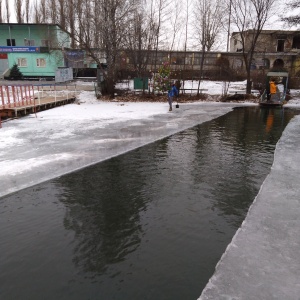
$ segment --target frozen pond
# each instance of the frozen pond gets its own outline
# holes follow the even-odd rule
[[[180,299],[196,299],[213,273],[215,266],[243,220],[265,177],[270,172],[275,146],[285,127],[294,114],[292,110],[264,110],[257,108],[240,108],[218,118],[90,167],[20,191],[0,199],[1,225],[0,263],[1,299]]]

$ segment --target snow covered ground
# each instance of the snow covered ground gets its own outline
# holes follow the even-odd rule
[[[139,103],[105,102],[97,100],[92,91],[82,91],[79,96],[79,104],[70,104],[4,123],[0,131],[0,197],[24,188],[96,163],[212,119],[229,112],[236,106],[257,104],[211,103],[200,102],[180,104],[179,110],[175,108],[169,113],[167,103]],[[300,291],[300,261],[298,257],[300,242],[300,221],[299,217],[300,205],[300,190],[298,184],[300,176],[300,116],[296,116],[288,125],[276,148],[274,163],[271,172],[264,183],[242,226],[238,231],[218,265],[215,273],[199,299],[299,299]],[[288,103],[286,107],[300,107],[300,98],[299,91],[291,91],[295,98]],[[222,88],[220,83],[206,82],[210,92],[219,94]],[[237,84],[235,88],[242,88],[245,83]]]
[[[95,99],[93,92],[82,92],[79,97],[80,105],[72,104],[37,113],[37,117],[32,115],[3,123],[0,132],[0,180],[1,184],[0,197],[4,195],[18,190],[73,171],[101,161],[162,138],[195,125],[215,118],[231,110],[236,105],[230,104],[207,103],[189,104],[182,104],[179,109],[175,109],[169,114],[167,103],[138,103],[102,102]]]
[[[237,104],[205,103],[180,104],[180,109],[174,109],[170,115],[167,103],[153,103],[149,102],[137,103],[107,102],[96,100],[94,91],[82,90],[78,96],[78,103],[58,107],[21,118],[3,123],[0,132],[0,176],[1,184],[0,197],[4,195],[84,167],[98,162],[195,125],[215,118],[231,110]],[[221,92],[222,82],[206,82],[202,85],[208,87],[211,93],[216,94]],[[75,84],[81,86],[93,87],[94,83],[80,81]],[[127,84],[133,89],[133,81],[118,84],[118,88],[125,88]],[[239,82],[239,86],[245,86],[245,82]],[[191,81],[186,85],[194,85]]]

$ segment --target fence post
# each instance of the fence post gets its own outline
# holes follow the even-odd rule
[[[33,97],[34,99],[33,87],[32,86],[28,86],[29,96],[29,100],[31,105],[32,104],[34,103],[33,99],[34,101]]]
[[[16,97],[18,106],[20,106],[21,101],[22,99],[20,97],[20,92],[21,86],[17,87],[16,88]]]
[[[4,98],[3,93],[2,86],[0,86],[1,92],[2,108],[4,108]],[[0,110],[0,128],[2,128],[2,127],[1,112]]]
[[[11,88],[12,90],[13,104],[14,107],[16,107],[16,97],[15,86],[12,86]]]
[[[21,85],[20,88],[21,100],[22,106],[24,106],[24,102],[23,89]]]
[[[3,90],[3,86],[0,86],[1,88],[1,92],[2,106],[3,110],[5,108],[4,95]]]
[[[40,90],[39,86],[37,86],[38,90],[38,94],[39,106],[41,104],[40,99]],[[42,93],[43,93],[43,92],[42,91]]]
[[[25,97],[26,105],[28,105],[28,95],[26,85],[24,86],[25,92]]]
[[[5,87],[7,95],[7,99],[8,107],[10,108],[11,107],[10,100],[9,91],[9,87],[7,86]]]

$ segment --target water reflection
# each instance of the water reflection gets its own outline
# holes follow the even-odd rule
[[[209,200],[208,209],[217,210],[219,215],[229,216],[226,221],[236,229],[242,222],[249,206],[256,195],[263,178],[268,174],[273,158],[273,152],[277,140],[288,121],[293,117],[293,113],[286,112],[284,122],[280,110],[240,109],[238,113],[232,113],[205,124],[200,125],[141,149],[137,150],[74,174],[62,177],[58,183],[69,191],[61,196],[61,201],[69,208],[64,220],[64,227],[75,232],[76,241],[73,262],[85,271],[100,274],[106,271],[108,265],[123,261],[127,255],[137,249],[145,232],[142,225],[141,214],[152,201],[162,202],[161,197],[170,201],[175,198],[185,202],[188,192],[191,199],[196,198],[196,202]],[[272,116],[272,123],[268,120]],[[266,129],[262,131],[264,124]],[[274,114],[276,119],[274,124]]]
[[[64,225],[66,229],[74,231],[76,236],[76,245],[74,249],[74,263],[85,271],[100,273],[105,271],[107,264],[113,264],[124,260],[124,257],[136,249],[139,245],[142,233],[139,213],[145,209],[147,199],[147,195],[143,194],[142,188],[146,179],[144,174],[138,173],[138,169],[126,159],[114,158],[108,162],[104,162],[99,166],[91,167],[75,174],[72,176],[63,176],[58,183],[68,188],[68,192],[63,194],[61,200],[69,209],[64,219]]]
[[[293,112],[287,111],[284,117],[281,110],[268,109],[267,111],[258,108],[256,109],[236,109],[240,112],[229,116],[223,116],[212,122],[213,133],[218,136],[218,139],[209,139],[214,146],[209,152],[215,151],[211,156],[219,159],[215,160],[216,164],[215,168],[218,168],[217,176],[214,180],[214,199],[216,199],[215,205],[226,215],[231,215],[229,222],[233,223],[235,227],[239,226],[243,220],[250,204],[256,195],[263,179],[269,172],[269,167],[273,161],[273,153],[276,143],[289,120],[294,116]],[[203,152],[207,145],[207,141],[199,142],[199,151]],[[203,132],[197,136],[203,136],[204,127],[198,127]],[[211,170],[213,161],[210,161],[209,169]],[[273,122],[268,121],[268,116],[271,116]],[[261,129],[265,127],[265,131]]]

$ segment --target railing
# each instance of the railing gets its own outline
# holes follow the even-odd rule
[[[51,84],[29,85],[23,84],[25,85],[15,85],[11,86],[7,85],[0,86],[0,110],[7,109],[12,109],[17,107],[37,105],[41,105],[41,98],[50,97],[54,98],[55,103],[58,97],[65,97],[67,100],[72,97],[76,96],[76,85],[61,85]],[[68,89],[74,87],[74,91],[73,92]]]
[[[192,94],[194,90],[196,93],[196,91],[198,92],[199,90],[200,94],[203,92],[208,91],[208,89],[200,88],[201,89],[195,88],[180,88],[180,92],[185,94],[186,91],[190,91],[190,94]]]
[[[31,85],[24,85],[22,86],[0,86],[0,96],[1,98],[0,109],[12,108],[22,106],[32,105],[34,100],[34,87]]]

